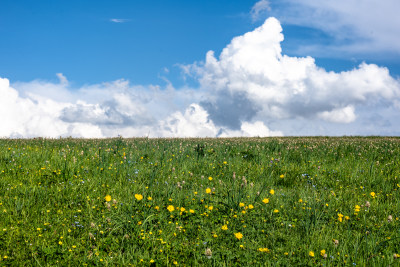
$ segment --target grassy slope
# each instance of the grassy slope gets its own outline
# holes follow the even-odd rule
[[[248,264],[263,265],[373,265],[380,266],[400,263],[394,254],[400,254],[399,212],[400,208],[400,138],[351,137],[345,138],[320,138],[184,139],[111,139],[91,140],[69,139],[0,140],[0,265],[102,265],[196,265],[239,266]],[[104,200],[107,195],[111,196],[111,201]]]

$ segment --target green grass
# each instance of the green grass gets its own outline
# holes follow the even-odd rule
[[[392,266],[400,264],[400,214],[400,138],[356,137],[328,138],[312,138],[186,139],[62,139],[0,140],[0,266],[175,266],[299,266],[317,265],[330,266]]]

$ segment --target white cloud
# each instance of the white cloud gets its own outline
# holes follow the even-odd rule
[[[291,57],[282,53],[281,43],[284,39],[280,22],[274,18],[269,18],[262,26],[235,38],[224,48],[218,58],[212,50],[207,53],[205,62],[184,66],[186,73],[199,81],[200,87],[195,89],[187,88],[176,89],[169,82],[165,88],[157,86],[136,86],[123,79],[114,81],[72,88],[64,74],[58,73],[59,83],[37,80],[26,83],[19,82],[10,85],[8,80],[0,78],[0,137],[56,137],[63,136],[86,137],[107,137],[121,135],[125,137],[139,136],[162,137],[270,136],[291,135],[352,135],[373,134],[400,135],[400,127],[397,122],[400,115],[400,81],[390,76],[388,69],[365,63],[350,71],[336,73],[327,71],[317,66],[311,57]]]
[[[117,18],[113,18],[109,20],[111,21],[109,22],[120,23],[124,23],[130,21],[129,19],[121,19]]]
[[[261,0],[257,2],[256,2],[251,9],[250,13],[253,21],[260,19],[261,15],[266,13],[266,12],[271,10],[269,1],[267,0]]]
[[[371,64],[362,63],[359,67],[350,71],[338,73],[326,71],[315,65],[314,59],[310,57],[300,58],[282,55],[280,44],[283,40],[281,25],[277,19],[270,18],[261,26],[253,31],[234,38],[223,50],[217,59],[213,52],[209,51],[203,64],[196,64],[191,66],[191,71],[197,73],[202,87],[208,90],[209,101],[201,103],[214,121],[218,121],[223,113],[222,120],[233,129],[239,129],[243,118],[247,121],[261,120],[265,122],[272,122],[280,128],[280,124],[274,121],[281,120],[305,119],[310,122],[322,119],[326,122],[343,123],[347,124],[357,121],[357,109],[366,106],[377,107],[383,103],[390,106],[397,106],[400,98],[400,82],[391,77],[387,69]],[[238,115],[234,112],[239,106],[243,107],[243,113]],[[232,103],[222,110],[218,109],[223,103]]]
[[[325,56],[336,56],[361,55],[370,56],[384,53],[393,53],[400,54],[400,20],[398,13],[400,9],[400,1],[394,0],[367,0],[363,1],[353,0],[328,0],[322,1],[306,0],[302,1],[292,0],[270,0],[274,3],[274,7],[270,10],[269,14],[278,17],[283,23],[309,27],[319,29],[335,39],[330,43],[333,45],[326,44],[320,45],[314,44],[300,45],[296,48],[298,53]]]

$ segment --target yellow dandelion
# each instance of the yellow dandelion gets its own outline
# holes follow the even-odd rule
[[[284,174],[281,174],[280,177],[281,179],[284,178]]]
[[[269,203],[269,199],[268,198],[264,198],[262,202],[266,204]]]
[[[211,177],[208,177],[209,182],[210,181],[214,179],[210,176]]]
[[[253,209],[254,207],[251,203],[248,207],[249,209]]]
[[[278,213],[280,211],[278,209],[274,209],[274,213]]]
[[[276,194],[274,193],[276,192],[272,189],[268,192],[272,195]]]
[[[309,254],[310,257],[314,257],[315,255],[313,251],[310,251]]]
[[[326,253],[326,251],[324,249],[320,251],[320,255],[323,257]]]
[[[173,205],[169,205],[167,208],[168,211],[173,212],[175,209]]]
[[[207,194],[210,194],[211,193],[211,189],[209,188],[207,188],[206,191]]]
[[[106,195],[105,198],[105,200],[108,202],[112,200],[110,199],[112,199],[110,195]]]
[[[243,238],[243,236],[239,231],[238,233],[234,233],[235,237],[239,240]]]
[[[240,202],[239,205],[239,207],[244,207],[246,205],[244,203]]]
[[[228,227],[227,225],[224,225],[220,228],[225,231],[229,228]]]
[[[143,199],[143,195],[139,194],[135,194],[135,198],[139,201]]]
[[[371,192],[370,194],[374,199],[376,196],[375,192]]]

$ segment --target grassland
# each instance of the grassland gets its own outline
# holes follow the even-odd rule
[[[354,137],[330,138],[310,138],[194,139],[101,139],[97,140],[63,139],[0,140],[0,266],[248,266],[315,266],[394,266],[400,264],[400,138]]]

